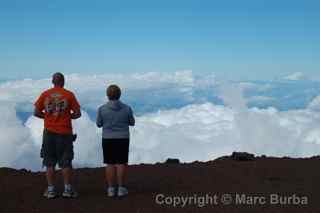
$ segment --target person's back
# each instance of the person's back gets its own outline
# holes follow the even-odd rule
[[[108,102],[100,107],[98,109],[96,123],[98,127],[103,127],[102,140],[102,144],[104,163],[106,164],[105,173],[108,186],[106,190],[108,196],[112,197],[116,195],[116,190],[119,197],[124,196],[128,194],[128,190],[124,187],[125,181],[126,168],[128,163],[129,147],[130,137],[129,130],[129,126],[135,126],[135,121],[131,107],[123,103],[119,100],[121,95],[121,89],[116,85],[110,85],[107,89]],[[118,190],[115,189],[115,176],[117,181]]]
[[[129,138],[129,125],[134,125],[134,119],[132,109],[127,105],[123,103],[119,100],[111,100],[107,102],[107,103],[103,105],[98,109],[97,124],[98,127],[103,127],[103,133],[102,137],[107,139],[108,138]]]
[[[78,104],[74,95],[72,92],[62,87],[54,87],[47,90],[42,93],[40,97],[35,104],[39,110],[44,110],[44,125],[47,130],[57,133],[64,134],[72,134],[72,125],[71,118],[72,110],[80,108]]]
[[[57,163],[61,169],[64,179],[65,189],[61,196],[69,198],[78,196],[77,194],[73,189],[71,185],[72,162],[74,157],[73,144],[75,137],[72,131],[72,124],[71,119],[78,119],[81,115],[80,106],[74,94],[64,88],[65,79],[62,73],[55,73],[52,78],[53,88],[47,90],[42,93],[35,103],[34,115],[39,118],[44,120],[44,127],[42,145],[40,155],[43,160],[43,164],[47,169],[46,175],[48,184],[48,186],[43,195],[47,198],[51,199],[56,197],[56,194],[54,185],[55,169]]]

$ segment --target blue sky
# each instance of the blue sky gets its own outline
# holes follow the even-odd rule
[[[232,79],[255,79],[266,80],[296,72],[302,72],[311,77],[320,79],[319,71],[320,65],[320,2],[315,0],[286,0],[218,1],[212,0],[176,1],[172,0],[152,1],[83,1],[79,0],[33,1],[0,0],[0,79],[13,78],[37,78],[48,77],[52,72],[59,71],[66,73],[82,73],[149,72],[172,72],[178,70],[189,69],[197,73],[214,73],[221,78]]]

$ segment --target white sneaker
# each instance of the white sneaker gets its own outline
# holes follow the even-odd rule
[[[76,198],[78,197],[78,193],[72,188],[68,190],[66,188],[62,194],[62,197],[65,198]]]
[[[49,191],[47,188],[43,194],[44,197],[48,199],[52,199],[56,198],[56,192],[53,190]]]
[[[124,187],[120,186],[118,188],[118,195],[117,193],[118,197],[122,197],[128,195],[128,189]]]
[[[107,190],[107,196],[110,197],[114,197],[116,193],[115,194],[116,190],[115,187],[108,187]]]

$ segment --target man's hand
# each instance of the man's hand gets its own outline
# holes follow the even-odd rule
[[[36,108],[34,110],[34,116],[40,118],[40,119],[44,119],[44,113]]]
[[[75,111],[71,113],[71,118],[73,119],[77,119],[81,117],[81,111],[79,110],[80,111]]]

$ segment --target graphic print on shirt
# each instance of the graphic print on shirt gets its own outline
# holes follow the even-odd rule
[[[68,102],[66,98],[64,97],[59,93],[52,93],[51,95],[46,98],[44,103],[46,112],[55,116],[58,116],[64,114],[65,111],[68,106]]]

